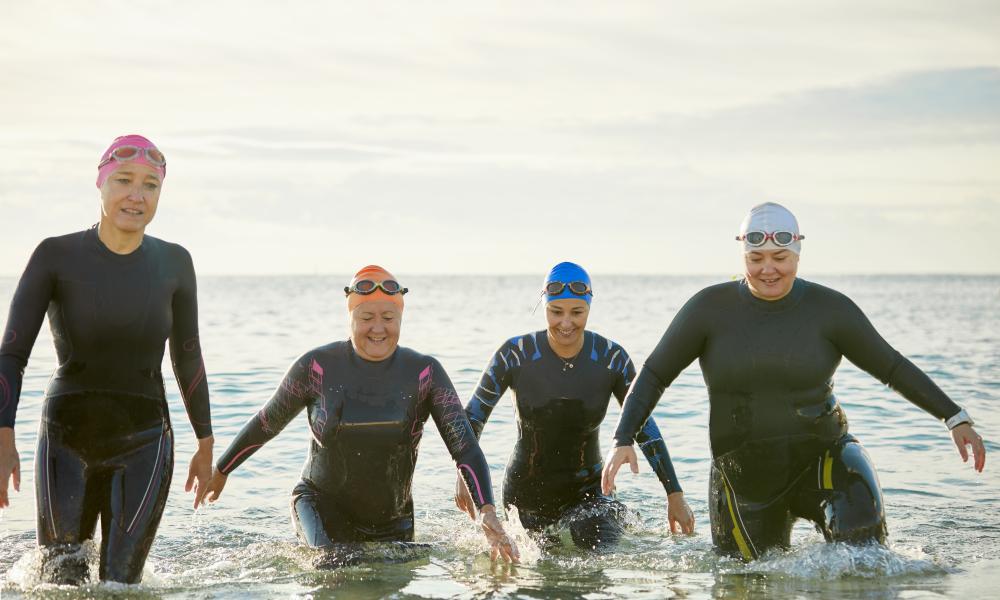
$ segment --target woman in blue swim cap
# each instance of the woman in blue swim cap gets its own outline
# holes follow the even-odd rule
[[[580,265],[565,261],[554,266],[546,278],[541,293],[546,303],[547,329],[517,336],[506,341],[490,360],[473,395],[465,409],[476,435],[480,436],[491,413],[508,387],[513,391],[518,435],[505,475],[502,500],[507,508],[516,507],[523,526],[537,532],[557,524],[568,526],[574,542],[584,548],[598,548],[615,542],[621,535],[626,508],[610,494],[600,492],[602,460],[598,434],[612,394],[621,404],[636,373],[628,353],[619,344],[585,328],[594,294],[589,275]],[[635,437],[668,495],[668,515],[672,530],[693,531],[693,516],[684,498],[660,432],[650,417]],[[466,486],[459,482],[456,488],[456,505],[471,516],[474,508]]]

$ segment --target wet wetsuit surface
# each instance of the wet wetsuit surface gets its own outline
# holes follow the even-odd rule
[[[476,435],[480,435],[492,411],[508,387],[513,391],[518,436],[506,470],[503,492],[505,506],[517,506],[523,525],[532,529],[542,528],[557,521],[569,512],[585,512],[580,505],[610,503],[612,499],[600,493],[600,482],[603,463],[599,442],[599,430],[612,395],[622,402],[635,375],[631,359],[621,346],[591,331],[585,331],[583,347],[575,359],[562,359],[550,348],[545,330],[509,339],[493,356],[466,408]],[[667,493],[680,490],[666,447],[653,420],[648,418],[636,438]]]
[[[961,410],[918,368],[901,355],[879,335],[862,311],[842,293],[797,278],[788,296],[772,302],[754,298],[744,280],[707,287],[689,300],[679,311],[644,366],[627,399],[615,436],[616,445],[625,445],[656,404],[665,388],[698,357],[710,398],[710,434],[714,463],[712,498],[721,498],[724,506],[714,511],[734,521],[750,522],[749,512],[771,506],[779,499],[787,506],[792,495],[802,496],[802,485],[820,486],[815,500],[833,511],[832,495],[854,492],[869,499],[842,503],[870,513],[881,511],[881,496],[872,466],[860,446],[849,434],[846,416],[834,397],[832,378],[843,356],[942,421]],[[745,519],[727,509],[724,501],[727,494],[748,513]],[[839,515],[839,522],[872,523],[875,517]],[[814,506],[808,509],[800,503],[796,515],[811,517],[825,509]],[[837,459],[843,450],[849,455],[846,466]],[[858,477],[836,477],[840,471],[852,473]],[[848,530],[841,537],[858,537]]]
[[[217,463],[221,473],[228,474],[283,429],[301,410],[306,409],[312,437],[300,484],[293,490],[292,506],[299,535],[311,546],[322,547],[338,542],[367,541],[410,541],[413,537],[413,507],[411,484],[424,423],[432,416],[478,507],[493,503],[488,466],[449,378],[437,360],[400,346],[387,360],[372,362],[357,356],[350,341],[340,341],[314,349],[295,361],[268,403],[244,427]]]
[[[138,249],[126,256],[113,253],[99,241],[95,227],[84,231],[44,240],[33,253],[15,291],[0,352],[0,426],[13,427],[25,366],[47,311],[59,364],[47,387],[37,464],[38,536],[40,545],[76,544],[93,535],[96,514],[103,514],[101,578],[137,582],[163,507],[171,475],[172,442],[161,372],[165,341],[169,338],[172,362],[190,420],[199,439],[211,435],[208,392],[198,335],[195,274],[189,253],[181,247],[147,235]]]

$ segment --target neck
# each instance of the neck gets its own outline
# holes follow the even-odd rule
[[[584,344],[585,336],[581,334],[578,341],[571,345],[566,345],[557,343],[550,332],[547,332],[547,338],[550,346],[555,354],[560,357],[566,359],[571,359],[578,355]]]
[[[97,232],[98,237],[105,246],[114,253],[123,255],[133,253],[141,244],[143,239],[144,231],[132,232],[126,232],[105,223],[103,219],[98,225]]]

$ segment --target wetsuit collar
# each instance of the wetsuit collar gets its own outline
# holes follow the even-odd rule
[[[754,296],[750,290],[746,279],[739,281],[739,294],[742,300],[759,310],[766,312],[779,312],[793,308],[798,305],[803,297],[808,286],[808,282],[796,277],[793,283],[792,288],[787,295],[778,300],[770,301],[761,299]]]
[[[374,361],[366,359],[359,355],[353,345],[353,340],[349,339],[347,341],[348,352],[350,356],[358,365],[375,367],[380,366],[388,367],[394,362],[399,352],[400,348],[398,344],[391,355],[384,359],[379,361]]]
[[[99,238],[96,225],[84,232],[85,237],[90,239],[91,243],[98,253],[109,260],[125,263],[137,260],[144,255],[146,244],[145,235],[142,243],[133,251],[127,254],[118,254],[109,249]]]

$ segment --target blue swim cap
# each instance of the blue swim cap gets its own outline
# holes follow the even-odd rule
[[[592,300],[592,293],[581,295],[576,294],[571,291],[568,284],[575,282],[582,282],[586,284],[587,288],[592,289],[590,277],[583,267],[571,262],[562,262],[553,267],[546,278],[543,285],[546,286],[552,282],[558,282],[567,284],[558,295],[550,295],[546,293],[543,287],[543,291],[546,295],[546,303],[560,299],[584,299],[589,306]]]

